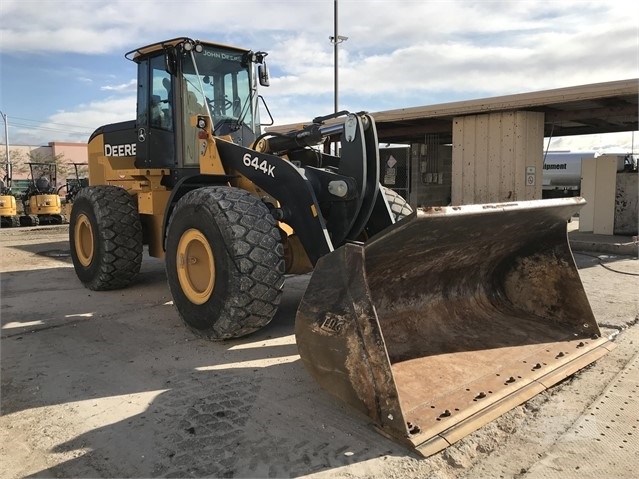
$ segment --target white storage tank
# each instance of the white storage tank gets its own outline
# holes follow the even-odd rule
[[[543,165],[543,185],[542,198],[550,198],[579,196],[581,191],[581,164],[583,159],[592,159],[604,154],[592,151],[550,151],[545,156]],[[637,155],[625,153],[605,153],[606,156],[617,156],[617,172],[636,169],[637,161]]]

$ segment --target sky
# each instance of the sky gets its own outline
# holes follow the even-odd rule
[[[267,52],[272,86],[261,90],[277,125],[308,121],[334,111],[334,48],[329,38],[334,35],[334,0],[129,0],[111,1],[1,0],[0,5],[0,111],[7,118],[9,145],[45,145],[52,141],[86,142],[97,126],[135,118],[136,65],[123,57],[126,52],[157,41],[183,36]],[[476,99],[594,83],[639,78],[639,5],[618,0],[598,1],[520,1],[338,0],[338,35],[349,38],[338,45],[338,87],[339,109],[371,112]],[[639,151],[639,132],[555,138],[546,146],[552,150]]]

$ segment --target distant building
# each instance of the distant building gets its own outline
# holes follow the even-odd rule
[[[51,162],[55,159],[57,170],[57,188],[62,187],[67,183],[67,179],[71,181],[75,179],[76,172],[73,163],[88,163],[87,143],[54,142],[54,141],[45,146],[19,145],[9,145],[9,157],[13,166],[12,179],[12,190],[14,194],[24,192],[30,180],[29,162]],[[6,163],[5,159],[6,143],[0,146],[0,153],[2,160],[2,180],[4,177]],[[88,171],[86,167],[80,167],[80,174],[86,175]],[[63,196],[67,191],[63,187],[59,194]]]

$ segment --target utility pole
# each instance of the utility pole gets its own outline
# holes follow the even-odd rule
[[[5,133],[5,140],[6,146],[5,144],[6,154],[6,167],[7,181],[9,184],[12,177],[12,170],[11,172],[12,166],[10,161],[9,152],[9,148],[8,125],[8,120],[7,115],[0,111],[0,115],[1,115],[4,121]],[[10,184],[6,185],[10,187]]]
[[[345,36],[340,36],[338,33],[338,0],[334,0],[334,35],[328,37],[334,47],[334,112],[337,113],[338,111],[338,45],[345,41],[349,38]]]

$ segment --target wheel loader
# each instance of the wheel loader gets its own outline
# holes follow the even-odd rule
[[[62,205],[60,196],[58,195],[57,182],[57,166],[53,163],[31,162],[28,163],[30,170],[30,181],[28,186],[22,197],[24,213],[20,218],[20,224],[23,226],[34,226],[41,225],[61,224],[65,222],[66,218],[62,211]]]
[[[295,335],[303,364],[323,388],[371,418],[378,431],[424,456],[431,455],[604,355],[613,345],[602,338],[579,277],[567,239],[567,221],[585,202],[580,198],[411,209],[403,198],[380,186],[378,142],[374,118],[366,113],[341,112],[315,119],[288,133],[261,133],[258,105],[266,106],[256,89],[269,83],[264,53],[180,37],[135,49],[124,56],[138,65],[137,118],[98,128],[89,139],[89,185],[77,193],[70,220],[70,245],[74,268],[81,282],[92,291],[122,288],[132,283],[139,272],[145,245],[150,256],[165,258],[167,281],[179,316],[196,334],[216,341],[248,335],[269,323],[277,310],[286,275],[313,272],[296,314]],[[330,154],[325,143],[339,142],[340,155]]]

